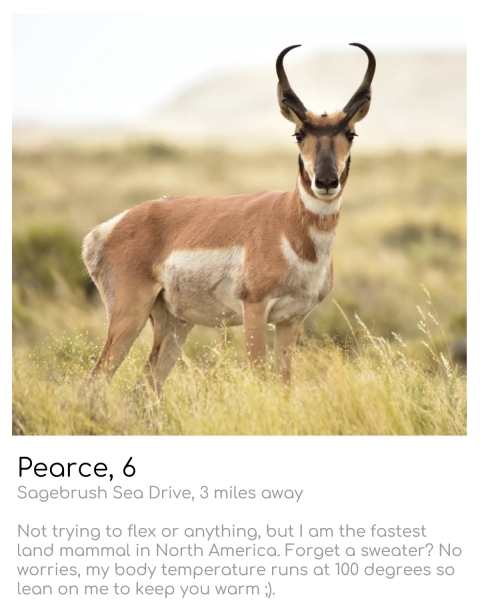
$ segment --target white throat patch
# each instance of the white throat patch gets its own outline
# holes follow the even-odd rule
[[[319,269],[329,265],[328,260],[330,256],[333,243],[335,236],[335,231],[321,231],[311,226],[309,234],[314,244],[317,257],[316,261],[312,263],[299,257],[294,250],[286,237],[282,235],[281,244],[282,251],[289,264],[305,271],[315,272]]]
[[[331,202],[313,197],[305,190],[299,176],[298,181],[298,186],[300,198],[307,210],[315,214],[322,216],[327,216],[337,214],[340,210],[342,199],[342,195],[340,195]]]

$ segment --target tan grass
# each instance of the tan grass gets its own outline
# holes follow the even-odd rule
[[[466,431],[466,400],[465,377],[442,355],[429,346],[433,338],[429,326],[424,322],[426,342],[433,356],[432,362],[408,358],[401,340],[393,345],[371,333],[360,319],[356,330],[349,324],[358,343],[345,351],[335,346],[331,340],[309,341],[296,351],[294,384],[287,390],[274,376],[269,365],[263,379],[252,373],[236,354],[235,345],[220,337],[217,344],[198,353],[192,344],[171,375],[160,398],[145,386],[141,368],[146,352],[145,343],[139,343],[119,371],[111,384],[92,391],[86,384],[88,367],[99,348],[82,335],[51,340],[47,347],[30,355],[19,353],[14,362],[14,433],[49,435],[464,435]]]
[[[253,154],[217,148],[174,148],[156,140],[128,140],[120,144],[47,146],[34,149],[16,148],[13,155],[14,225],[14,432],[18,434],[70,435],[135,434],[395,435],[466,434],[466,389],[464,371],[448,354],[453,342],[464,343],[466,332],[466,279],[465,154],[440,151],[362,155],[355,146],[352,168],[334,249],[335,285],[332,295],[308,316],[297,351],[294,382],[290,394],[269,374],[261,382],[248,371],[244,362],[243,339],[237,330],[219,331],[196,327],[189,338],[185,355],[168,380],[160,403],[151,393],[135,389],[148,348],[150,332],[144,333],[109,387],[88,400],[84,382],[105,336],[105,314],[98,297],[86,298],[85,280],[81,278],[80,241],[90,227],[140,202],[166,194],[234,194],[261,189],[292,189],[296,177],[295,151],[264,151]],[[59,246],[65,237],[68,253]],[[424,285],[431,295],[425,303]],[[268,331],[270,347],[274,332]],[[78,260],[72,249],[78,246]]]

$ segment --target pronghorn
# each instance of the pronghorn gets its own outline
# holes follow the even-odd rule
[[[188,334],[195,324],[213,327],[243,324],[248,358],[252,367],[260,366],[266,361],[266,323],[275,324],[275,367],[285,382],[290,381],[291,355],[302,323],[308,313],[330,293],[333,283],[332,246],[339,218],[343,191],[349,174],[351,145],[355,135],[355,124],[368,114],[376,62],[373,53],[364,45],[354,43],[368,55],[368,67],[361,85],[342,110],[330,115],[318,115],[307,110],[290,85],[283,64],[284,57],[295,45],[284,49],[277,58],[278,100],[282,115],[295,124],[295,137],[299,147],[299,170],[295,190],[287,192],[270,190],[229,197],[206,196],[185,197],[167,196],[138,205],[94,228],[84,239],[83,260],[104,301],[108,320],[107,340],[91,375],[104,374],[108,379],[114,374],[149,318],[153,327],[153,345],[145,367],[149,382],[159,391],[179,356]]]

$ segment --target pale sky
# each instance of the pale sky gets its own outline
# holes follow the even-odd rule
[[[302,43],[302,59],[315,52],[348,52],[348,42],[363,42],[376,51],[408,52],[423,51],[466,51],[465,18],[454,14],[448,16],[404,15],[394,19],[388,15],[348,16],[318,13],[297,21],[291,16],[240,15],[235,17],[204,15],[15,15],[13,21],[13,117],[16,122],[37,122],[55,125],[116,125],[127,124],[140,118],[194,83],[232,68],[273,65],[279,51],[289,44]]]

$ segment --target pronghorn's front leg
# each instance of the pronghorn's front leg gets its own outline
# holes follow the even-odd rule
[[[266,356],[266,340],[267,314],[267,302],[265,301],[255,303],[243,301],[243,326],[245,337],[247,355],[251,368],[260,368],[265,364]]]
[[[302,322],[303,322],[303,316],[290,322],[278,323],[275,330],[275,369],[278,375],[280,375],[283,381],[288,384],[291,378],[291,367],[292,355]]]

